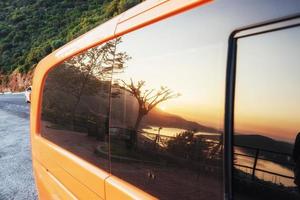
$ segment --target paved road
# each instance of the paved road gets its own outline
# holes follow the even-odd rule
[[[32,170],[30,142],[29,127],[29,107],[25,103],[23,94],[15,94],[13,95],[0,95],[0,200],[33,200],[37,199],[37,193],[35,188]]]

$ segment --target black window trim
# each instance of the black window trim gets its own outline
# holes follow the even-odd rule
[[[228,42],[227,64],[226,71],[226,77],[225,100],[224,132],[223,136],[224,142],[224,150],[223,154],[224,158],[224,200],[233,200],[233,183],[232,185],[233,177],[233,142],[234,120],[234,109],[235,91],[236,69],[236,63],[237,43],[238,39],[280,30],[295,27],[300,25],[300,13],[297,14],[273,20],[267,21],[249,26],[243,27],[232,32],[230,35]]]

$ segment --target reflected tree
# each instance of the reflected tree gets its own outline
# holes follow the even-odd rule
[[[45,97],[53,104],[64,104],[62,105],[49,106],[60,110],[58,112],[66,111],[74,123],[75,116],[83,96],[91,96],[100,95],[104,96],[103,100],[109,98],[110,87],[112,74],[113,70],[118,71],[123,70],[126,61],[130,59],[126,52],[121,52],[117,51],[117,46],[122,42],[121,38],[118,38],[101,45],[90,49],[81,54],[73,57],[62,64],[49,73],[45,88]],[[65,97],[67,104],[63,103]],[[109,107],[109,102],[107,100],[107,107]],[[93,108],[88,111],[93,112]],[[90,113],[96,115],[97,113]]]
[[[169,152],[172,154],[185,159],[189,160],[198,161],[206,159],[208,155],[207,155],[209,147],[209,144],[205,142],[205,139],[201,137],[195,137],[194,135],[195,131],[185,131],[181,133],[180,133],[175,137],[168,141],[167,150]]]
[[[79,71],[79,84],[74,83],[75,88],[71,89],[71,94],[76,98],[72,114],[73,120],[80,100],[83,95],[92,95],[96,93],[95,89],[98,84],[90,84],[90,80],[97,79],[99,84],[100,83],[105,86],[101,88],[104,92],[108,94],[110,89],[110,83],[112,72],[114,70],[121,70],[124,68],[124,64],[130,57],[124,52],[117,52],[117,45],[122,42],[121,37],[116,39],[108,42],[101,46],[95,47],[78,56],[76,56],[65,63],[71,67],[76,67]],[[73,81],[78,81],[74,78]],[[109,87],[104,87],[108,85]]]
[[[138,83],[134,83],[132,79],[130,79],[130,83],[127,83],[123,80],[121,80],[123,89],[128,92],[133,96],[134,96],[138,103],[138,112],[134,127],[134,130],[131,137],[132,145],[136,147],[137,143],[137,136],[139,127],[142,120],[145,115],[146,115],[154,108],[159,104],[170,99],[180,96],[180,94],[174,92],[170,89],[168,87],[162,86],[157,90],[155,89],[145,89],[145,86],[146,82],[142,80],[137,82]]]

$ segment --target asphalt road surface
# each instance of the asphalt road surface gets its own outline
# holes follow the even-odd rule
[[[0,93],[0,200],[33,200],[37,199],[37,194],[34,181],[32,167],[29,127],[29,106],[25,103],[24,94],[9,94],[1,95]]]

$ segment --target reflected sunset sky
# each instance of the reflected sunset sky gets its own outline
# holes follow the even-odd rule
[[[226,1],[213,8],[209,4],[177,17],[171,18],[121,37],[123,41],[118,47],[119,51],[125,52],[133,58],[128,61],[124,72],[113,76],[128,81],[132,78],[135,83],[140,80],[146,81],[146,89],[158,88],[162,86],[166,86],[175,92],[179,92],[182,96],[166,101],[158,106],[162,111],[178,115],[188,120],[193,121],[219,129],[223,129],[225,90],[225,77],[227,54],[227,42],[230,34],[236,27],[243,26],[250,21],[244,13],[237,13],[238,7],[229,8],[225,6]],[[253,38],[249,41],[247,37],[238,43],[243,53],[238,55],[239,63],[239,73],[237,91],[236,117],[235,125],[237,132],[262,134],[272,138],[290,141],[294,140],[296,130],[300,131],[298,126],[300,113],[296,105],[300,100],[297,90],[300,84],[299,79],[300,71],[296,61],[299,50],[299,40],[295,41],[299,34],[299,30],[294,33],[278,35],[280,43],[273,42],[278,38],[265,39],[261,37],[257,39]],[[258,12],[268,19],[268,15],[273,15],[275,11],[280,14],[284,10],[275,10],[266,2],[262,2],[258,5],[249,3],[248,12]],[[221,18],[215,13],[216,9],[227,9],[228,18]],[[204,19],[199,13],[202,9],[211,14]],[[295,8],[288,8],[288,4],[278,1],[278,7],[286,6],[286,10]],[[209,24],[211,25],[210,32],[205,27]],[[189,37],[181,37],[187,34],[188,29]],[[284,51],[287,58],[282,57]],[[283,80],[279,85],[278,80]],[[280,63],[280,59],[286,63]],[[216,21],[219,25],[215,27]],[[288,66],[290,70],[285,70]],[[244,16],[239,18],[240,14]],[[233,18],[237,20],[229,20]]]
[[[237,66],[236,99],[235,126],[237,130],[247,133],[263,133],[267,136],[288,141],[293,141],[296,135],[300,130],[300,64],[300,37],[300,27],[293,28],[246,38],[239,39],[238,44]]]
[[[221,60],[215,57],[226,56],[226,53],[222,52],[223,44],[219,43],[200,47],[196,44],[187,43],[188,38],[185,45],[182,40],[181,44],[172,42],[175,38],[168,38],[168,40],[157,41],[144,45],[149,47],[145,51],[141,51],[138,41],[135,41],[136,36],[122,38],[124,42],[119,47],[120,51],[125,51],[133,58],[127,62],[127,67],[123,73],[113,76],[116,78],[120,78],[129,82],[131,77],[135,83],[140,80],[146,81],[146,89],[158,89],[162,86],[166,86],[176,93],[181,93],[179,97],[161,103],[158,107],[165,112],[175,114],[189,120],[195,121],[202,124],[218,127],[221,119],[220,112],[223,108],[223,97],[224,92],[223,84],[225,79],[222,75],[223,71],[220,64]],[[153,52],[153,46],[157,46],[158,50]],[[166,32],[161,33],[167,37],[170,33]],[[175,35],[170,37],[177,37]]]

